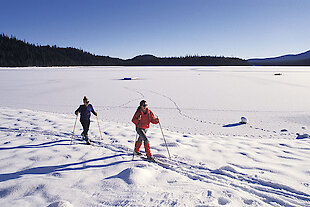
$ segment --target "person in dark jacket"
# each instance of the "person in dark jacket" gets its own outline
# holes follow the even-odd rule
[[[88,139],[88,132],[90,124],[90,117],[92,112],[96,117],[97,115],[97,113],[95,112],[93,107],[89,102],[88,98],[85,95],[83,99],[84,104],[79,106],[79,107],[75,112],[75,113],[77,116],[80,112],[80,121],[82,125],[83,129],[83,132],[80,134],[84,137],[82,138],[88,143],[86,144],[90,144],[89,140]]]
[[[136,126],[136,130],[139,136],[139,137],[135,144],[135,148],[134,153],[138,154],[138,155],[142,154],[139,151],[143,141],[144,143],[145,151],[148,159],[153,161],[154,160],[150,151],[150,146],[148,138],[146,136],[147,129],[149,128],[150,123],[157,124],[159,123],[159,119],[154,116],[153,112],[149,109],[147,108],[147,104],[145,100],[142,100],[132,119],[132,121]]]

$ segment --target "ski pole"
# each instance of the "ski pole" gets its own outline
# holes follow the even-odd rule
[[[72,134],[71,143],[71,145],[73,140],[74,134],[74,133],[77,121],[78,115],[77,113],[74,126]]]
[[[132,160],[134,160],[135,150],[135,145],[137,141],[138,133],[136,133],[136,139],[135,137],[134,147]]]
[[[164,134],[162,129],[160,121],[159,120],[159,125],[161,130],[164,141],[166,146],[169,157],[170,160],[171,158],[170,153],[168,147]],[[158,117],[157,116],[157,118],[158,118]]]
[[[99,121],[98,116],[96,116],[97,118],[98,126],[101,139],[102,140],[103,140],[101,131]]]

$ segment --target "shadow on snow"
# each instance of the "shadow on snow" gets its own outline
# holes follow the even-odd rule
[[[38,144],[28,145],[24,145],[12,147],[0,147],[0,150],[4,150],[19,149],[36,148],[43,148],[55,146],[66,146],[71,144],[66,144],[61,142],[65,142],[72,141],[67,139],[65,140],[60,140],[54,141]]]
[[[244,125],[244,123],[238,122],[239,123],[227,124],[228,125],[223,125],[223,127],[234,127],[242,125]]]
[[[71,163],[67,164],[51,166],[37,167],[27,169],[12,173],[0,174],[0,182],[8,181],[9,180],[21,178],[24,175],[30,174],[35,175],[49,174],[52,173],[66,171],[70,171],[83,170],[91,168],[100,168],[112,166],[127,162],[132,162],[132,160],[127,160],[114,162],[112,163],[97,165],[92,165],[89,163],[94,162],[101,161],[121,156],[125,155],[129,155],[124,153],[122,154],[114,155],[105,157],[92,159],[80,162]],[[83,165],[84,166],[79,166],[79,165]]]

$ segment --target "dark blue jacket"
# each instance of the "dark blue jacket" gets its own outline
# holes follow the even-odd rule
[[[85,120],[90,120],[91,112],[95,115],[97,116],[97,114],[94,110],[92,105],[90,103],[86,108],[86,105],[80,105],[78,109],[75,112],[76,115],[78,111],[81,114],[80,119]]]

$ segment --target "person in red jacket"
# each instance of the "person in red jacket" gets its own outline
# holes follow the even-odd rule
[[[149,109],[148,110],[147,104],[145,100],[140,101],[140,105],[134,115],[132,119],[132,121],[136,126],[136,130],[139,136],[138,140],[136,141],[135,146],[134,153],[141,155],[139,151],[140,148],[142,144],[143,141],[144,143],[145,151],[148,159],[153,161],[154,160],[150,151],[150,146],[148,138],[146,136],[147,129],[149,128],[150,123],[157,124],[159,123],[159,119],[154,116],[153,112]]]

